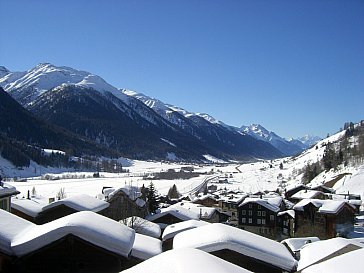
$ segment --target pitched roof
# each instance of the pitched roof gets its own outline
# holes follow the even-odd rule
[[[17,216],[4,211],[0,209],[0,217],[2,221],[0,221],[0,245],[3,251],[16,256],[22,256],[37,250],[56,241],[70,234],[110,251],[121,255],[127,257],[131,250],[134,242],[135,232],[131,229],[115,221],[90,211],[78,212],[61,218],[43,225],[35,225]]]
[[[169,207],[167,208],[161,209],[160,212],[153,215],[148,216],[147,219],[147,220],[151,221],[155,221],[160,218],[167,215],[171,215],[183,221],[189,220],[192,219],[199,219],[199,215],[196,213],[182,207],[174,208]]]
[[[21,192],[17,191],[15,187],[7,183],[3,182],[2,183],[0,179],[0,197],[6,197],[15,195],[20,193]]]
[[[36,200],[32,199],[26,199],[24,198],[20,199],[16,198],[12,198],[11,207],[21,212],[34,218],[41,212],[44,205]]]
[[[317,237],[303,237],[299,238],[291,238],[281,241],[281,243],[285,243],[293,252],[297,252],[298,251],[307,244],[310,243],[321,240]]]
[[[334,238],[326,240],[318,241],[308,244],[303,247],[300,252],[300,259],[299,264],[297,270],[299,271],[312,265],[331,255],[340,251],[340,250],[349,251],[353,249],[359,249],[364,247],[364,245],[358,242],[349,239],[339,238]],[[344,249],[347,248],[347,250]]]
[[[249,203],[255,203],[259,205],[263,206],[268,209],[274,212],[276,212],[280,211],[280,210],[279,206],[275,205],[277,204],[277,200],[276,198],[272,198],[270,201],[271,198],[267,198],[263,199],[256,197],[258,198],[254,198],[248,197],[250,198],[246,198],[239,206],[240,207],[245,205]],[[271,200],[273,202],[270,202]]]
[[[64,205],[73,209],[77,211],[89,211],[98,212],[108,207],[109,203],[85,194],[81,194],[79,195],[75,195],[70,197],[55,201],[43,207],[42,211],[45,211],[49,209],[54,208],[61,205]]]
[[[147,260],[127,270],[123,271],[123,273],[146,273],[144,272],[153,273],[198,273],[202,272],[217,273],[251,273],[251,271],[242,268],[198,249],[178,249],[174,250],[170,250]]]
[[[188,230],[178,234],[174,237],[173,248],[196,248],[208,252],[212,252],[224,249],[228,249],[273,265],[288,271],[292,271],[297,266],[297,262],[285,246],[277,242],[261,236],[236,228],[227,225],[216,223]]]
[[[352,207],[348,202],[344,201],[329,200],[311,199],[304,199],[299,202],[293,207],[294,210],[303,211],[304,211],[304,207],[309,204],[311,204],[318,208],[318,212],[326,214],[336,214],[341,208],[347,204],[348,205]]]
[[[344,272],[357,273],[363,273],[362,261],[364,254],[364,249],[358,249],[360,250],[355,250],[330,259],[326,261],[317,264],[309,267],[303,270],[302,273],[324,273],[328,272],[333,273],[340,273]]]
[[[162,236],[162,240],[165,241],[171,238],[172,238],[179,233],[190,229],[199,227],[205,225],[209,224],[209,223],[204,221],[198,220],[187,220],[189,221],[185,221],[167,226],[164,231]]]

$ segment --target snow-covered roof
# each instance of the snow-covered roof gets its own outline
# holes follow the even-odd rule
[[[326,272],[335,273],[349,272],[352,273],[363,273],[362,261],[364,254],[364,249],[358,249],[360,250],[355,250],[330,259],[326,261],[311,266],[303,270],[302,273],[328,273]]]
[[[300,258],[297,270],[299,271],[312,265],[316,263],[334,253],[350,245],[354,246],[354,249],[358,249],[363,248],[364,245],[360,243],[353,240],[342,238],[337,237],[337,238],[328,239],[328,240],[317,241],[306,245],[301,249],[300,254]],[[348,272],[346,269],[342,272]],[[325,271],[328,272],[330,271]]]
[[[14,186],[11,185],[7,183],[3,182],[2,183],[0,179],[0,197],[10,196],[15,195],[19,193]]]
[[[290,185],[286,187],[286,191],[290,191],[296,189],[300,187],[303,187],[307,189],[309,187],[301,183],[298,184],[296,184]]]
[[[98,212],[102,210],[107,208],[109,205],[109,203],[85,194],[81,194],[79,195],[75,195],[70,197],[55,201],[46,206],[43,207],[43,211],[62,205],[64,205],[78,211],[89,211]]]
[[[183,221],[189,220],[192,219],[199,219],[199,215],[196,213],[190,210],[180,207],[176,208],[170,207],[162,209],[161,208],[160,212],[153,215],[148,216],[147,219],[147,220],[151,221],[155,221],[160,218],[169,214]]]
[[[311,203],[312,204],[316,207],[319,208],[317,212],[328,214],[334,214],[338,212],[345,204],[349,204],[345,201],[328,200],[312,199],[304,199],[299,202],[293,207],[294,210],[303,211],[305,206]]]
[[[302,190],[298,192],[291,196],[291,198],[296,199],[312,199],[321,194],[324,194],[320,191],[314,190]]]
[[[228,194],[230,195],[220,196],[219,200],[222,201],[230,203],[237,203],[237,204],[244,200],[248,195],[249,194]]]
[[[4,252],[18,256],[23,256],[52,243],[59,239],[71,234],[100,247],[121,255],[127,257],[131,250],[134,242],[135,232],[131,229],[122,225],[115,221],[90,211],[78,212],[61,218],[43,225],[35,225],[15,215],[0,210],[1,221],[0,222],[0,246]]]
[[[173,248],[196,248],[208,252],[212,252],[224,249],[228,249],[253,258],[273,265],[288,271],[292,271],[297,266],[297,262],[286,247],[282,244],[264,237],[243,230],[219,223],[215,223],[188,230],[178,234],[174,237]]]
[[[16,216],[4,210],[0,209],[0,251],[8,255],[13,255],[14,253],[12,249],[11,242],[15,239],[17,235],[27,229],[31,228],[36,225],[22,218]]]
[[[315,242],[321,240],[317,237],[303,237],[299,238],[291,238],[281,241],[281,243],[285,243],[292,251],[292,252],[296,252],[298,251],[304,246],[309,243]]]
[[[278,212],[277,216],[281,216],[285,214],[288,214],[291,218],[295,218],[295,211],[293,210],[288,210],[284,211]]]
[[[145,260],[162,253],[162,242],[158,239],[148,236],[141,234],[136,233],[131,255],[132,256],[142,260]]]
[[[23,199],[13,198],[11,203],[11,207],[25,214],[35,218],[41,212],[44,205],[36,200],[32,199],[28,199],[22,198]]]
[[[124,224],[129,227],[134,229],[136,233],[143,234],[151,237],[158,238],[161,236],[161,229],[159,225],[157,224],[137,216],[133,216],[119,221],[120,223]]]
[[[162,236],[162,240],[165,241],[172,238],[177,234],[186,230],[209,224],[209,223],[204,221],[198,220],[187,220],[189,221],[185,221],[167,226],[164,231]]]
[[[210,219],[217,210],[216,208],[208,207],[202,205],[191,203],[193,202],[189,202],[183,201],[185,202],[180,202],[170,206],[170,208],[174,208],[178,209],[182,207],[183,208],[187,209],[199,215],[200,215],[201,218],[206,219]]]
[[[275,205],[276,201],[276,198],[268,198],[264,199],[258,198],[254,198],[248,197],[250,198],[246,198],[239,206],[240,207],[245,205],[249,203],[255,203],[259,205],[263,206],[268,209],[274,212],[276,212],[280,211],[280,210],[279,206]],[[273,204],[272,205],[269,201],[269,199],[275,199]]]
[[[123,271],[123,273],[146,273],[144,272],[153,273],[198,273],[202,272],[217,273],[249,273],[250,271],[242,268],[198,249],[175,249],[163,253],[145,261],[127,270]]]

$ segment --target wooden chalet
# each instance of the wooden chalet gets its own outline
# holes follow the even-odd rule
[[[304,199],[294,206],[295,216],[295,237],[317,236],[321,239],[327,239],[336,237],[338,235],[345,235],[353,230],[355,215],[355,208],[347,202],[343,201],[308,199]]]

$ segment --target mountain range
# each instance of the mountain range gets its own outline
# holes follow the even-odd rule
[[[240,128],[233,127],[215,119],[207,114],[193,113],[179,107],[164,103],[140,93],[124,89],[119,89],[109,84],[100,77],[91,73],[63,66],[58,67],[48,63],[43,63],[25,72],[12,72],[4,67],[0,67],[0,86],[23,107],[32,113],[35,117],[43,122],[64,130],[85,140],[96,143],[96,147],[104,147],[122,156],[138,159],[159,159],[204,161],[207,155],[226,160],[250,160],[258,158],[268,159],[300,153],[310,145],[311,138],[304,140],[286,140],[258,125],[244,126]],[[58,145],[50,148],[63,148]],[[48,136],[48,132],[43,135]]]

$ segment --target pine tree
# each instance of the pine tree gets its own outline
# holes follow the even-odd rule
[[[178,199],[180,195],[175,184],[169,189],[168,194],[167,194],[170,199]]]
[[[158,205],[158,201],[156,195],[156,191],[153,182],[151,182],[148,188],[147,199],[148,205],[148,209],[150,213],[155,213],[159,206]]]

